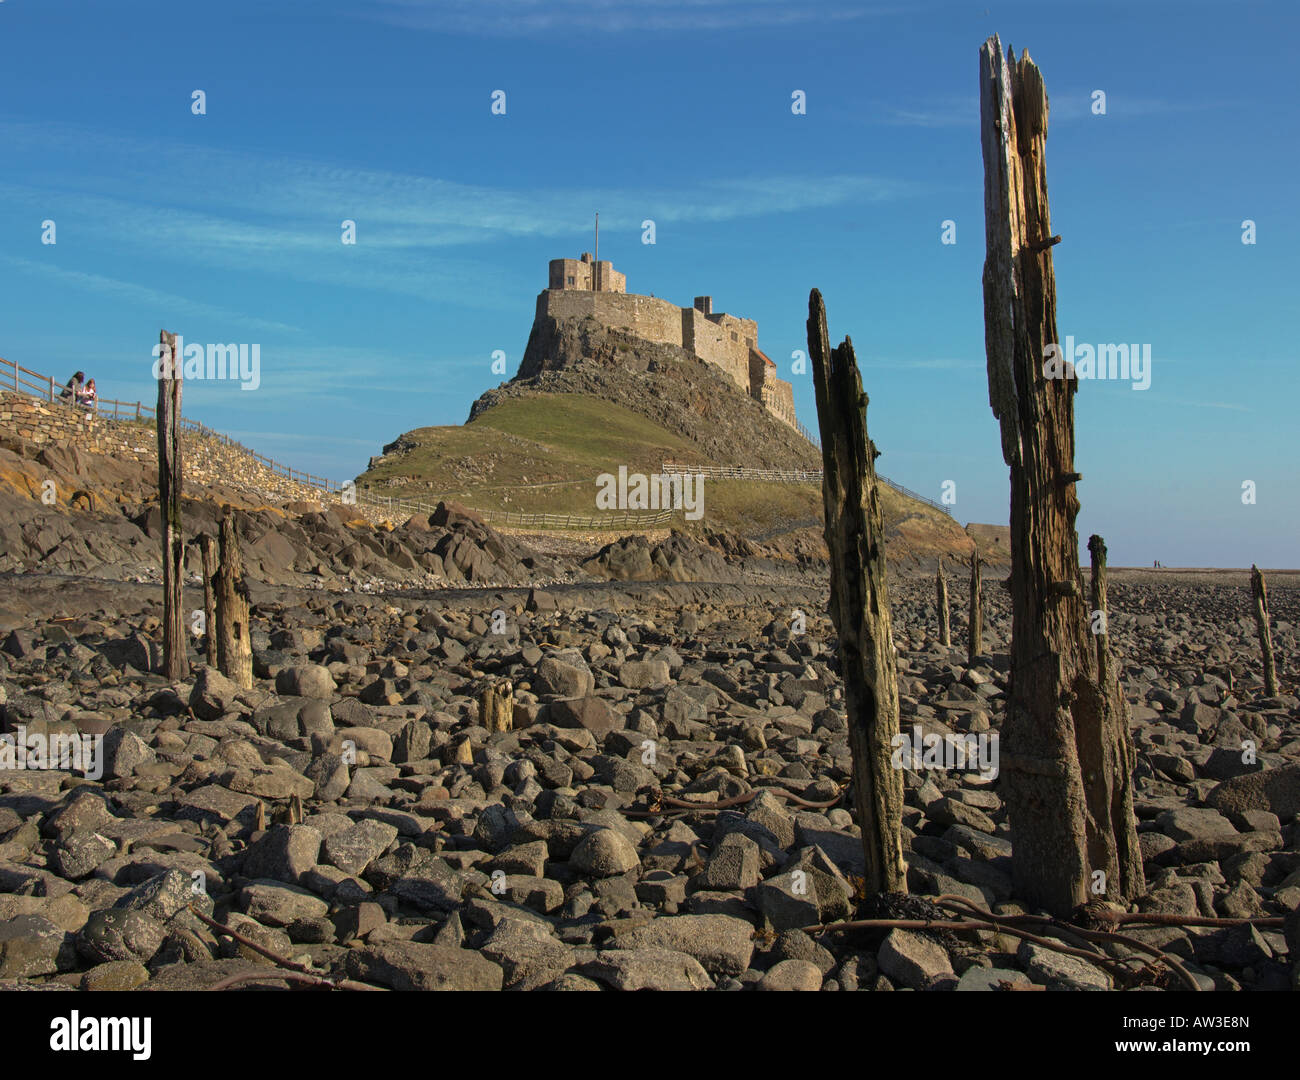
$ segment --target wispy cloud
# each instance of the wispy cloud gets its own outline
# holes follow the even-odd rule
[[[864,112],[870,122],[891,125],[917,127],[929,129],[951,127],[977,127],[979,123],[979,101],[977,95],[959,95],[914,104],[909,108],[901,108],[886,102],[878,102],[870,109]]]
[[[410,173],[342,167],[326,161],[257,154],[102,134],[74,128],[0,124],[0,140],[23,170],[25,183],[0,183],[0,200],[46,215],[75,219],[78,232],[142,254],[189,259],[213,267],[425,298],[432,296],[477,307],[501,293],[500,272],[485,267],[481,247],[509,239],[567,237],[587,231],[590,206],[600,206],[604,226],[636,232],[647,215],[659,224],[714,223],[842,205],[874,203],[907,197],[916,190],[902,181],[865,174],[777,174],[754,178],[707,179],[674,187],[595,187],[576,195],[570,187],[538,190],[464,183]],[[342,221],[355,221],[357,244],[341,244]]]
[[[777,28],[809,23],[828,24],[858,21],[903,10],[899,5],[867,5],[830,0],[815,4],[797,4],[782,0],[371,0],[357,9],[360,14],[402,27],[462,35],[501,37],[523,37],[557,32],[617,34],[631,31],[736,30],[748,28]]]
[[[66,268],[53,263],[0,254],[0,262],[28,275],[37,275],[53,279],[62,285],[97,292],[127,303],[151,306],[157,309],[161,318],[181,314],[214,318],[260,330],[282,333],[301,333],[301,328],[280,322],[247,315],[177,295],[96,274]]]
[[[1249,407],[1241,404],[1228,402],[1198,401],[1167,398],[1154,399],[1162,404],[1184,407],[1204,408],[1244,412],[1252,411]]]
[[[952,358],[895,359],[887,358],[880,359],[868,358],[862,362],[862,367],[892,368],[908,370],[964,370],[985,372],[985,363],[983,359],[975,360]]]

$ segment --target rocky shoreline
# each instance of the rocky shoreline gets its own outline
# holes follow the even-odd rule
[[[904,929],[817,933],[818,924],[868,913],[853,884],[862,859],[847,793],[851,765],[824,580],[800,574],[784,585],[747,583],[738,571],[734,582],[618,581],[352,593],[253,582],[254,689],[242,691],[198,661],[189,680],[171,685],[157,671],[159,590],[150,584],[28,574],[5,575],[0,610],[0,707],[7,732],[102,738],[104,774],[95,780],[65,769],[0,770],[0,987],[199,989],[247,972],[252,985],[285,985],[261,948],[318,974],[401,989],[984,989],[1009,984],[1104,990],[1117,982],[1104,968],[991,930],[956,937]],[[1165,571],[1113,573],[1110,628],[1132,711],[1139,831],[1149,890],[1134,909],[1183,917],[1285,917],[1282,928],[1158,926],[1127,932],[1177,959],[1203,989],[1289,989],[1300,948],[1300,698],[1261,696],[1253,624],[1238,574]],[[905,772],[904,842],[912,897],[886,913],[957,896],[998,914],[1019,913],[1008,870],[1012,844],[995,778],[918,766]],[[996,734],[1006,692],[1009,609],[1005,590],[986,583],[985,655],[968,664],[963,648],[938,645],[932,581],[902,574],[891,580],[903,730],[957,736]],[[1272,579],[1274,638],[1283,688],[1296,686],[1300,592],[1281,574]],[[507,681],[514,704],[512,730],[488,730],[479,701]],[[964,641],[964,586],[952,583],[953,642]],[[716,555],[734,573],[743,553]],[[1171,986],[1150,974],[1133,985]]]

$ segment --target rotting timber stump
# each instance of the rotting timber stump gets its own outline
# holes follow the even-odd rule
[[[163,671],[169,681],[178,681],[187,677],[189,673],[183,606],[184,544],[181,497],[183,485],[183,459],[181,431],[182,375],[180,358],[175,356],[176,335],[163,330],[160,334],[160,375],[158,382],[156,421],[158,459],[158,484],[162,553],[162,573],[164,598],[163,631]]]
[[[1251,573],[1251,582],[1253,609],[1261,651],[1264,692],[1267,697],[1275,697],[1278,693],[1275,662],[1272,645],[1266,584],[1263,575],[1256,565],[1252,564]]]
[[[825,538],[830,556],[830,612],[837,632],[839,662],[845,689],[856,817],[861,830],[866,895],[907,892],[901,833],[904,792],[901,771],[892,766],[893,738],[899,731],[897,680],[886,572],[882,511],[874,462],[878,452],[868,436],[866,422],[867,395],[863,391],[852,343],[848,338],[832,352],[822,297],[815,288],[810,294],[807,330],[822,445]]]
[[[943,568],[943,559],[941,555],[938,560],[936,579],[936,600],[939,621],[940,643],[946,647],[951,645],[949,602],[947,584]]]
[[[1063,916],[1089,900],[1127,901],[1145,890],[1131,807],[1131,765],[1123,752],[1125,704],[1117,679],[1101,681],[1079,562],[1073,399],[1079,385],[1072,369],[1062,378],[1048,378],[1043,366],[1045,348],[1057,344],[1056,293],[1045,168],[1048,103],[1041,73],[1026,53],[1017,61],[995,35],[980,52],[981,135],[985,174],[986,258],[983,279],[986,347],[990,404],[999,424],[1004,459],[1010,468],[1012,636],[1010,689],[1001,756],[1001,781],[1013,842],[1013,881],[1017,898]]]
[[[241,688],[248,689],[253,686],[252,656],[250,630],[250,597],[243,573],[242,556],[232,506],[225,505],[220,526],[220,545],[219,562],[215,577],[218,664],[221,672]]]

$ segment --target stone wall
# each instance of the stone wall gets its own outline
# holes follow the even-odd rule
[[[52,403],[14,391],[2,391],[0,395],[0,434],[25,441],[39,447],[47,445],[75,445],[92,453],[113,454],[125,451],[120,433],[111,429],[122,426],[101,419],[91,411],[58,402]]]
[[[136,462],[156,476],[157,462],[156,430],[152,423],[107,420],[83,408],[48,402],[17,392],[0,391],[0,444],[20,452],[22,442],[39,450],[48,446],[77,448],[85,452],[113,457],[117,462]],[[252,498],[289,501],[310,501],[322,498],[320,490],[291,479],[252,457],[243,447],[192,431],[182,432],[185,486],[211,485],[244,490]]]
[[[750,355],[750,367],[751,391],[754,397],[763,403],[768,412],[778,419],[791,426],[795,426],[795,415],[792,384],[777,377],[775,367],[757,350],[753,350]]]
[[[592,316],[604,326],[625,330],[651,342],[682,347],[682,309],[667,301],[651,297],[623,293],[562,290],[547,290],[539,296],[538,315],[559,319]]]
[[[711,296],[697,297],[695,306],[684,308],[658,298],[626,293],[626,276],[615,271],[607,260],[594,263],[589,252],[580,259],[556,259],[549,262],[549,287],[539,295],[534,333],[530,340],[529,351],[541,321],[590,318],[612,330],[621,330],[651,343],[682,348],[720,369],[738,389],[764,404],[775,417],[792,426],[796,425],[791,384],[780,379],[757,351],[758,327],[755,321],[711,310]],[[593,291],[593,266],[598,266],[601,290]],[[535,359],[535,366],[544,366],[545,361]]]
[[[557,259],[549,262],[549,279],[548,288],[552,290],[592,290],[593,270],[593,263],[585,260]],[[602,292],[626,293],[626,275],[613,270],[612,263],[608,260],[600,260],[598,265]]]
[[[740,319],[724,314],[708,316],[693,308],[682,309],[683,340],[681,345],[703,359],[720,367],[742,391],[749,393],[751,389],[749,363],[749,354],[757,338],[757,326],[753,321]]]

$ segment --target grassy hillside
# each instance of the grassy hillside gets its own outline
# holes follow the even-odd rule
[[[420,500],[453,499],[478,510],[594,514],[597,476],[626,464],[630,472],[655,473],[665,460],[707,465],[695,444],[631,410],[597,397],[575,393],[541,394],[506,399],[463,426],[421,428],[403,435],[390,453],[357,479],[358,486],[379,494]],[[704,519],[684,525],[688,530],[721,529],[763,539],[796,529],[820,534],[822,497],[819,485],[709,479],[705,482]],[[891,489],[881,489],[886,528],[893,543],[923,562],[932,552],[969,550],[970,541],[952,519]]]

